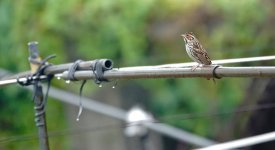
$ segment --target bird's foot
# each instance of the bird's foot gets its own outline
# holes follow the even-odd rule
[[[200,66],[198,65],[194,65],[196,66],[192,66],[191,71],[196,71],[194,70]]]
[[[201,68],[207,66],[207,65],[202,64],[198,64],[193,66],[192,65],[191,71],[195,71],[199,66]]]

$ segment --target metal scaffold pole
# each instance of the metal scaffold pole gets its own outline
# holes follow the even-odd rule
[[[47,130],[46,118],[45,111],[45,103],[46,103],[43,95],[42,86],[40,82],[41,81],[36,80],[33,86],[34,93],[33,97],[35,114],[35,121],[36,125],[38,128],[38,132],[40,147],[41,150],[49,150],[49,146]],[[31,68],[31,73],[34,74],[39,70],[39,64],[41,61],[41,57],[40,59],[37,47],[38,42],[31,42],[29,43],[28,43],[30,54],[29,60]]]
[[[236,77],[241,77],[248,78],[246,77],[261,78],[275,78],[275,66],[260,66],[238,67],[226,67],[220,65],[226,64],[246,62],[264,61],[273,60],[275,59],[275,56],[262,56],[260,57],[241,58],[229,59],[217,60],[213,60],[213,65],[209,66],[199,67],[195,70],[191,70],[192,65],[193,66],[197,64],[193,62],[173,64],[158,65],[152,66],[137,66],[131,67],[113,68],[113,64],[112,60],[108,59],[99,59],[87,61],[83,61],[79,62],[74,72],[67,71],[75,64],[71,63],[56,65],[52,65],[45,68],[42,75],[38,76],[32,77],[32,79],[37,80],[43,80],[47,78],[47,75],[53,75],[58,78],[62,78],[66,80],[70,80],[71,74],[75,80],[82,80],[93,79],[97,80],[98,78],[110,81],[112,80],[131,79],[138,79],[161,78],[213,78]],[[31,72],[22,72],[13,76],[5,77],[0,80],[0,86],[10,84],[17,83],[17,80],[24,82],[30,78]],[[100,74],[96,74],[98,66],[101,66],[100,70],[103,69]]]

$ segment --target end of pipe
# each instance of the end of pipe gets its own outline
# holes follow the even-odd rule
[[[109,70],[113,68],[113,64],[112,60],[108,59],[101,59],[100,62],[103,67],[104,70]]]

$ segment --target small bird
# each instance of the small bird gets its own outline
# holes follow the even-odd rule
[[[185,42],[186,50],[189,57],[194,61],[198,63],[198,65],[194,66],[193,66],[191,70],[194,71],[197,67],[207,65],[211,65],[212,63],[210,57],[209,57],[207,52],[202,46],[198,40],[191,31],[182,35]]]

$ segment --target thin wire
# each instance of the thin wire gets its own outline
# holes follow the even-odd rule
[[[83,110],[82,99],[82,94],[83,88],[86,83],[87,80],[83,80],[83,81],[80,88],[79,97],[79,110],[76,121],[79,121],[80,116]]]
[[[211,118],[226,115],[232,114],[236,114],[250,112],[262,110],[266,110],[268,109],[275,108],[275,103],[267,103],[269,104],[253,105],[242,107],[236,110],[233,110],[221,112],[203,112],[199,113],[181,114],[172,115],[161,117],[160,117],[156,120],[158,120],[161,122],[163,122],[176,119],[185,120],[190,119],[207,118]]]
[[[109,125],[94,127],[89,127],[73,129],[60,130],[56,131],[51,131],[48,133],[48,137],[50,138],[63,136],[70,135],[84,134],[90,132],[96,132],[109,129],[116,129],[114,128],[122,125],[120,124],[109,124]],[[3,144],[11,142],[27,141],[32,140],[37,140],[40,138],[35,134],[30,134],[28,135],[24,135],[14,136],[2,138],[0,138],[0,145]]]
[[[145,121],[139,122],[140,124],[145,123],[162,123],[166,121],[174,119],[179,120],[195,119],[200,118],[208,118],[226,115],[231,114],[235,114],[254,111],[265,110],[273,108],[275,108],[275,103],[268,103],[270,104],[257,105],[253,105],[240,108],[238,110],[222,112],[193,113],[189,114],[181,114],[170,116],[157,118],[159,119],[155,121]],[[64,136],[70,136],[80,134],[82,134],[104,130],[114,129],[118,127],[124,128],[127,127],[134,125],[129,123],[124,126],[121,127],[121,124],[111,124],[103,126],[95,127],[89,127],[73,129],[60,130],[56,131],[50,131],[48,135],[49,138]],[[37,140],[38,136],[34,134],[30,135],[27,135],[13,136],[0,139],[0,144],[3,144],[11,142],[15,142],[33,140]]]

